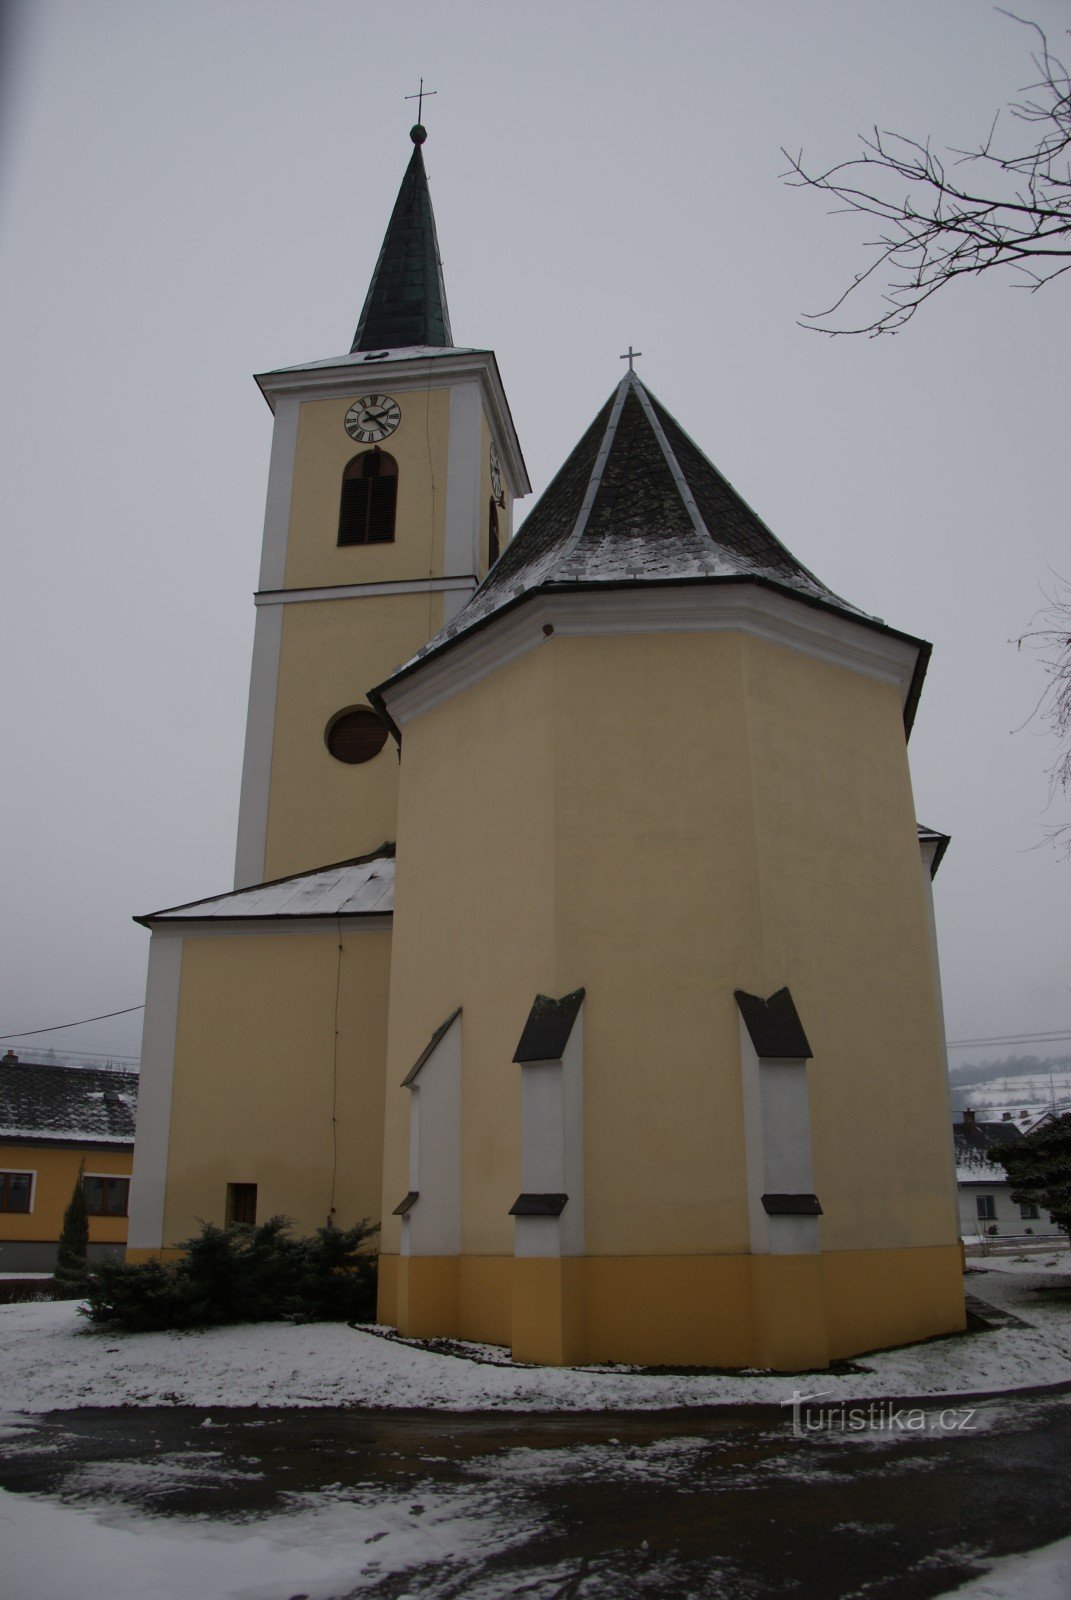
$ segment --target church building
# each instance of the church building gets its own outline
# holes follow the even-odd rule
[[[531,489],[493,351],[453,343],[419,127],[350,353],[259,376],[274,417],[233,890],[141,918],[151,938],[128,1258],[169,1257],[200,1223],[292,1217],[299,1229],[381,1221],[379,1319],[406,1334],[492,1341],[536,1362],[612,1361],[801,1370],[965,1325],[931,881],[948,840],[916,823],[906,748],[930,647],[843,601],[781,544],[632,370],[632,362],[514,538],[514,503]]]

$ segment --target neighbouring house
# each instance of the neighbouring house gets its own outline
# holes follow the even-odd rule
[[[995,1158],[995,1151],[1021,1141],[1024,1135],[1009,1112],[996,1121],[979,1121],[974,1110],[963,1111],[962,1121],[953,1125],[961,1233],[965,1241],[985,1238],[1059,1235],[1061,1230],[1048,1214],[1034,1203],[1013,1201],[1007,1173]]]
[[[89,1260],[125,1254],[138,1079],[136,1072],[25,1063],[10,1051],[0,1061],[0,1273],[50,1272],[54,1267],[62,1219],[81,1170],[89,1211]]]

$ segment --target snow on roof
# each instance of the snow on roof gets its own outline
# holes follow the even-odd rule
[[[869,616],[834,593],[797,560],[730,485],[632,371],[624,377],[469,602],[386,683],[393,683],[464,635],[533,593],[600,586],[739,581],[762,583],[892,633],[880,619]],[[371,693],[375,702],[384,684]]]
[[[147,926],[160,922],[316,917],[345,917],[392,914],[395,870],[394,854],[360,858],[148,914],[134,919]]]
[[[18,1061],[0,1063],[0,1137],[6,1140],[60,1141],[71,1143],[133,1144],[138,1074],[102,1068],[75,1068]]]
[[[465,347],[414,345],[382,350],[349,352],[335,356],[275,369],[257,376],[257,381],[284,374],[347,367],[376,366],[382,362],[419,361],[476,354],[486,354],[490,352],[480,347]]]
[[[956,1169],[957,1183],[1007,1184],[1009,1181],[1007,1173],[1002,1167],[998,1167],[984,1160],[973,1162],[957,1162]]]

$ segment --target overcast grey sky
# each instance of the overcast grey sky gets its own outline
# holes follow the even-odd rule
[[[1038,841],[1068,806],[1047,807],[1052,741],[1025,723],[1044,683],[1038,665],[1009,643],[1028,626],[1054,573],[1071,574],[1067,520],[1067,333],[1070,288],[1028,295],[993,279],[953,287],[892,340],[826,340],[797,326],[799,313],[824,306],[863,264],[861,224],[780,183],[782,144],[832,162],[873,124],[966,146],[1031,75],[1027,32],[980,0],[644,0],[457,1],[376,8],[332,0],[34,0],[12,7],[0,177],[4,609],[2,1034],[140,1003],[148,936],[129,917],[230,887],[258,555],[272,418],[250,374],[346,351],[406,160],[418,76],[439,93],[425,107],[429,168],[456,341],[495,347],[537,494],[615,385],[628,343],[643,351],[641,376],[793,552],[844,597],[936,647],[911,747],[919,819],[954,836],[936,885],[949,1038],[1071,1030],[1071,867]],[[137,1016],[36,1041],[106,1051],[137,1050]],[[1069,19],[1065,0],[1033,0],[1031,12],[1058,42]]]

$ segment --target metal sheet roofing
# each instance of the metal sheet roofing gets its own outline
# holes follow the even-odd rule
[[[319,917],[348,917],[389,914],[393,911],[394,867],[393,853],[342,862],[308,872],[151,913],[134,919],[145,925],[170,922]]]
[[[416,345],[447,347],[453,343],[432,205],[421,149],[425,133],[419,125],[411,131],[414,148],[398,194],[352,344],[352,350],[365,352]]]

